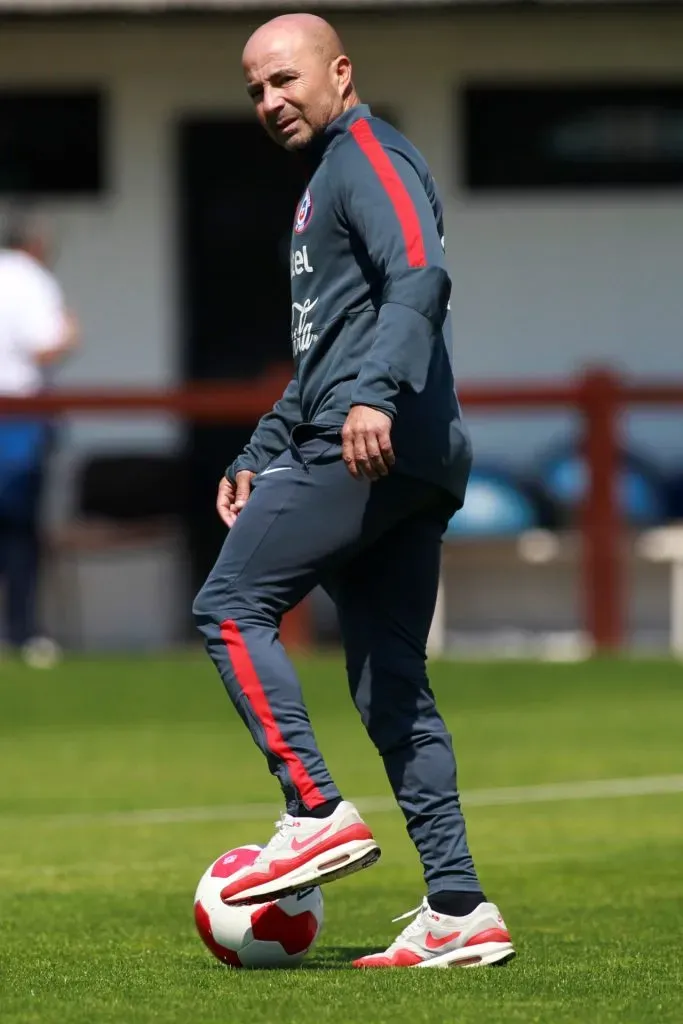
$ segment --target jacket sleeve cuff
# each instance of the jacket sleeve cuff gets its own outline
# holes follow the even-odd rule
[[[389,365],[371,356],[365,361],[351,394],[351,405],[361,405],[375,408],[393,417],[396,413],[395,399],[401,389]]]
[[[364,400],[356,397],[350,403],[351,407],[357,406],[361,406],[375,409],[384,413],[394,419],[396,415],[396,411],[395,404],[389,400],[383,400],[377,397],[377,394]]]
[[[236,484],[236,476],[240,471],[247,470],[253,473],[258,473],[263,467],[259,467],[254,464],[253,460],[241,454],[225,471],[225,476],[231,483]]]

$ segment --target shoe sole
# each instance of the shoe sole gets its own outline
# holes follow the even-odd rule
[[[245,903],[269,902],[298,892],[309,887],[327,884],[371,866],[381,857],[381,851],[374,840],[352,840],[337,848],[326,851],[287,875],[244,891],[224,901],[228,906],[236,906]]]
[[[414,965],[417,968],[439,968],[462,967],[503,966],[517,956],[513,946],[509,943],[490,942],[470,947],[464,947]]]

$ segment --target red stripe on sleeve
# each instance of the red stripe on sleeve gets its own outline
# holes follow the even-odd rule
[[[350,130],[357,143],[369,161],[391,201],[400,224],[404,240],[410,267],[422,267],[427,265],[427,261],[422,230],[418,214],[407,190],[388,154],[380,144],[367,120],[360,119],[351,126]]]
[[[242,635],[236,623],[230,619],[221,624],[221,636],[227,648],[229,657],[239,685],[248,700],[264,731],[268,747],[272,753],[287,765],[291,778],[307,808],[311,809],[325,802],[325,798],[321,793],[308,773],[302,761],[286,742],[277,723],[271,707]]]

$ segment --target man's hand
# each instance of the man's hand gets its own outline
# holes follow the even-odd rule
[[[239,513],[249,498],[251,491],[251,481],[256,474],[250,471],[245,470],[236,473],[236,485],[224,477],[219,484],[216,506],[219,516],[229,529],[233,526]]]
[[[351,408],[342,430],[342,451],[343,459],[349,471],[354,478],[359,479],[364,476],[373,481],[387,475],[395,460],[390,437],[392,422],[391,417],[385,413],[371,407],[358,405]]]

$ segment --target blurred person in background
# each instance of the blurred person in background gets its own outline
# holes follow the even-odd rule
[[[37,394],[45,387],[51,369],[78,345],[80,334],[77,317],[66,308],[61,288],[52,271],[53,239],[46,223],[33,213],[11,211],[3,222],[0,255],[0,396],[24,397]],[[2,590],[6,644],[32,667],[49,668],[59,659],[59,648],[53,640],[40,634],[37,623],[37,599],[41,543],[41,497],[51,439],[51,423],[42,416],[22,415],[0,418],[0,586]]]

